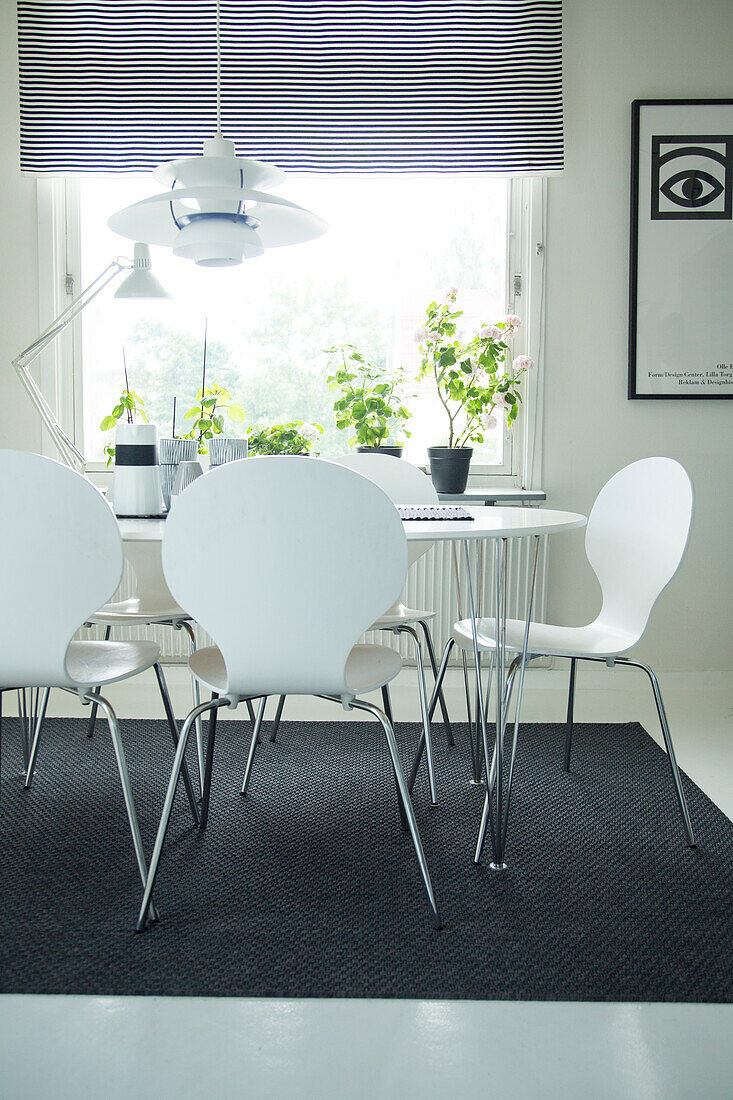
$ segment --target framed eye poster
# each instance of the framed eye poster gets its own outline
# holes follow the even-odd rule
[[[632,109],[630,282],[628,398],[733,398],[733,100],[635,100]]]

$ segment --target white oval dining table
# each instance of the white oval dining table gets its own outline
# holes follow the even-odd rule
[[[486,788],[482,818],[475,858],[479,862],[487,821],[492,848],[491,867],[497,870],[505,869],[505,853],[516,742],[527,657],[527,643],[532,615],[539,546],[541,537],[575,530],[585,526],[588,518],[578,513],[533,507],[466,507],[472,518],[468,520],[403,521],[407,541],[453,543],[456,563],[461,552],[465,561],[467,584],[467,610],[471,623],[474,655],[476,712],[474,725],[470,732],[472,755],[478,762],[478,769],[474,768],[474,782],[482,782],[482,762]],[[506,690],[507,654],[505,631],[509,577],[508,544],[515,539],[533,539],[532,562],[527,581],[524,644],[517,670],[519,677],[513,728],[513,746],[507,775],[505,764],[505,742],[510,700]],[[494,574],[496,642],[489,669],[488,690],[490,694],[492,670],[496,664],[496,731],[492,748],[489,743],[487,723],[487,702],[481,676],[481,655],[478,643],[478,620],[480,616],[479,586],[482,569],[482,548],[488,542],[494,545]],[[151,548],[151,557],[155,554],[160,570],[160,585],[165,585],[159,558],[165,528],[165,519],[120,518],[118,522],[124,542],[158,544]],[[424,746],[422,740],[412,770],[410,787],[414,782]],[[437,702],[437,694],[434,690],[430,711],[431,718]]]

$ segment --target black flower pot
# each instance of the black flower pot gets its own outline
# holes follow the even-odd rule
[[[463,493],[466,489],[473,449],[469,447],[456,448],[442,447],[429,447],[428,452],[431,478],[436,490],[440,493],[447,493],[456,494]]]
[[[357,446],[357,453],[375,453],[387,455],[399,458],[403,456],[403,447],[401,446],[381,446],[377,447],[373,446]]]

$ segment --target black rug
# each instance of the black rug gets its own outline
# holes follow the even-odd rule
[[[561,771],[563,726],[527,725],[522,732],[505,873],[471,862],[483,795],[468,784],[467,728],[458,726],[456,747],[447,749],[440,726],[435,732],[439,806],[430,808],[424,774],[416,786],[414,803],[446,927],[433,931],[412,845],[400,826],[386,747],[376,723],[284,723],[277,743],[260,746],[247,799],[238,795],[250,726],[227,721],[219,722],[210,823],[205,834],[191,828],[185,797],[179,791],[156,890],[162,920],[140,936],[132,931],[141,895],[110,740],[101,721],[94,741],[88,741],[82,721],[50,720],[32,791],[21,789],[18,722],[5,719],[0,829],[2,852],[0,988],[3,992],[190,995],[693,1001],[730,1001],[732,991],[731,888],[733,825],[690,780],[684,779],[700,847],[686,849],[665,755],[638,724],[577,726],[572,774]],[[146,848],[150,852],[171,761],[171,747],[163,722],[127,721],[123,732]],[[397,729],[406,760],[418,728],[404,725]]]

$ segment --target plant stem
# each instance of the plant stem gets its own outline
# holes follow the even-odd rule
[[[433,371],[436,382],[436,388],[439,398],[445,409],[449,419],[449,425],[448,446],[452,448],[454,417],[442,395],[440,385],[440,381],[438,377],[437,364],[435,360],[435,353],[433,353]]]
[[[173,401],[172,427],[172,438],[175,438],[176,418],[176,412],[177,398],[178,397],[174,396]]]
[[[125,351],[124,345],[123,344],[122,352],[125,381],[125,391],[128,398],[130,393]],[[132,411],[127,407],[127,422],[131,424],[133,423],[133,418]]]

